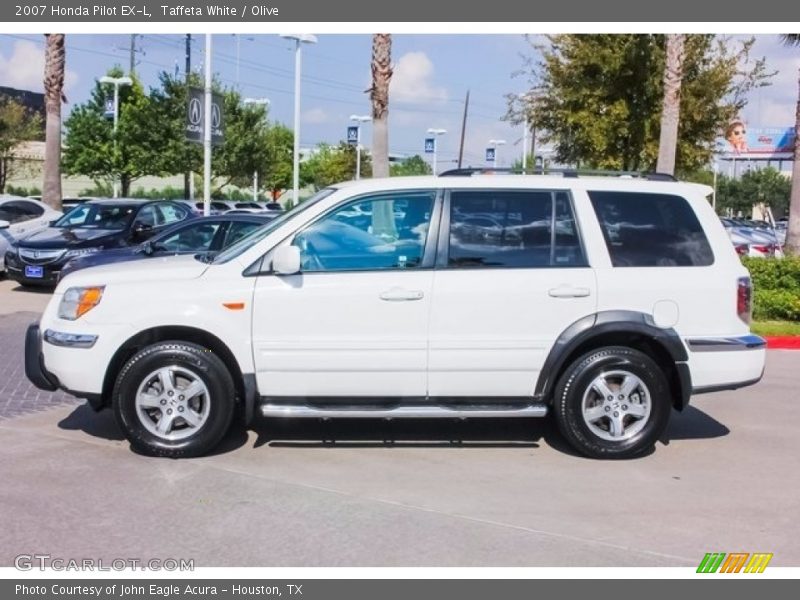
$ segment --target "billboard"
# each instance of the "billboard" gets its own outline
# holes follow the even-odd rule
[[[723,159],[764,160],[791,160],[793,156],[795,135],[793,127],[763,127],[755,128],[747,127],[743,121],[737,120],[730,123],[725,131],[725,136],[717,140],[717,149]]]

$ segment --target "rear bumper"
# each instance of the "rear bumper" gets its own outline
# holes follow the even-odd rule
[[[686,344],[690,351],[688,361],[692,375],[692,394],[697,394],[737,389],[758,383],[763,376],[766,358],[766,340],[756,335],[748,334],[739,336],[698,337],[686,339]]]

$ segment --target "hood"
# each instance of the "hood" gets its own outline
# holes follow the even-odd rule
[[[128,283],[146,282],[187,280],[194,279],[202,275],[210,265],[197,260],[191,255],[176,255],[178,256],[158,257],[142,260],[133,260],[125,262],[115,262],[98,266],[94,266],[73,272],[62,279],[58,286],[60,293],[68,287],[77,286],[108,285],[118,283]]]
[[[100,245],[105,242],[115,241],[123,232],[118,230],[83,228],[49,227],[43,230],[34,233],[19,240],[18,245],[21,247],[42,249],[71,248]]]

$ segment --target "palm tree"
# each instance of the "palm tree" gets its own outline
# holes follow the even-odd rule
[[[373,34],[371,69],[372,73],[372,85],[369,91],[372,104],[373,132],[372,163],[373,177],[389,177],[388,142],[388,120],[389,86],[393,71],[391,65],[391,34]]]
[[[61,210],[62,195],[60,162],[61,158],[61,105],[65,99],[63,93],[65,70],[65,34],[45,34],[46,39],[45,56],[44,86],[46,110],[44,175],[43,180],[43,201],[55,209]]]
[[[659,151],[656,170],[661,173],[674,174],[676,158],[680,112],[680,95],[683,71],[685,35],[681,34],[671,34],[666,36],[666,57],[663,81],[664,90],[660,132]]]
[[[800,72],[798,82],[798,99],[796,107],[794,154],[790,200],[789,219],[786,241],[786,250],[793,255],[800,255]],[[784,34],[780,37],[786,45],[800,47],[800,33]]]

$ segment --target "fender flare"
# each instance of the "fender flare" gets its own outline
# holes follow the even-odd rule
[[[610,333],[635,333],[644,336],[664,349],[672,359],[676,367],[679,388],[676,395],[675,405],[680,411],[688,404],[691,393],[691,378],[687,362],[688,356],[687,349],[678,333],[672,328],[661,328],[655,325],[651,315],[634,311],[615,310],[595,313],[584,317],[574,322],[559,335],[544,362],[535,387],[534,396],[540,399],[549,398],[554,391],[558,376],[562,371],[568,358],[577,348],[596,337]]]

